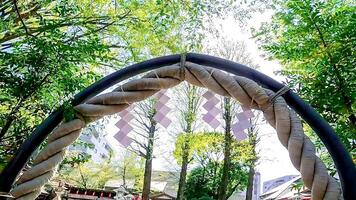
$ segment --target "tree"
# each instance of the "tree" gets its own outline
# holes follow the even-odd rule
[[[113,163],[110,156],[108,159],[101,163],[97,163],[90,161],[85,163],[81,163],[75,164],[71,163],[70,165],[62,165],[59,175],[60,178],[70,184],[87,189],[104,189],[105,183],[109,180],[118,176]]]
[[[97,80],[108,71],[154,56],[181,51],[189,45],[192,50],[192,39],[184,37],[186,44],[182,45],[178,42],[187,33],[202,22],[191,16],[197,16],[206,11],[198,7],[194,7],[192,3],[179,4],[173,1],[110,1],[68,0],[52,1],[38,0],[34,1],[24,0],[6,0],[0,2],[0,103],[0,147],[0,166],[4,166],[15,152],[19,146],[42,120],[52,111],[62,104],[67,105],[75,94]]]
[[[174,156],[178,163],[182,163],[186,157],[182,157],[186,152],[188,161],[188,163],[192,163],[194,161],[200,163],[203,168],[206,168],[206,165],[210,165],[214,166],[215,171],[213,170],[216,173],[211,173],[210,176],[216,178],[213,180],[216,180],[218,176],[217,171],[217,163],[210,160],[215,160],[219,157],[219,153],[217,144],[220,142],[218,137],[216,133],[208,133],[200,132],[202,133],[197,133],[186,135],[180,134],[177,139],[175,145]],[[191,184],[190,186],[187,181],[183,194],[186,199],[191,199],[190,193],[191,195],[193,189]],[[200,195],[195,192],[201,193],[201,191],[196,191],[192,193],[196,196]],[[188,175],[190,176],[194,176],[194,170]],[[189,149],[183,148],[189,145]],[[202,182],[199,183],[202,184]]]
[[[151,190],[151,179],[152,173],[153,159],[154,155],[153,154],[154,142],[157,136],[155,134],[158,129],[157,127],[157,123],[154,118],[157,111],[155,107],[156,103],[156,99],[151,98],[145,101],[137,103],[137,107],[134,110],[136,114],[136,121],[138,125],[137,128],[141,131],[136,131],[137,136],[135,137],[134,142],[130,145],[129,149],[130,149],[145,160],[144,175],[143,181],[142,198],[144,200],[148,200]]]
[[[117,166],[119,176],[121,176],[123,185],[127,190],[127,181],[130,180],[135,180],[134,185],[134,189],[137,191],[142,191],[143,186],[143,182],[142,177],[144,177],[144,171],[145,173],[144,166],[144,162],[143,158],[132,152],[128,150],[124,152],[123,157],[119,160],[115,166],[116,168]]]
[[[270,23],[266,23],[254,34],[261,46],[268,54],[269,58],[279,60],[283,67],[281,74],[286,75],[288,85],[295,90],[315,108],[331,125],[335,130],[348,150],[352,154],[354,161],[356,158],[356,92],[354,88],[356,84],[355,61],[355,21],[353,20],[355,11],[355,7],[352,1],[339,1],[337,0],[325,1],[297,0],[299,1],[273,1],[271,5],[274,7],[274,15]]]
[[[248,182],[246,192],[246,200],[252,200],[253,196],[254,179],[255,173],[255,168],[259,159],[257,148],[257,145],[260,140],[260,138],[258,135],[258,131],[259,131],[258,127],[258,123],[260,119],[260,112],[254,112],[256,116],[252,119],[250,119],[250,123],[252,124],[252,127],[248,128],[247,132],[248,136],[248,141],[252,148],[252,150],[251,154],[253,155],[251,157],[247,162],[248,167],[249,165]]]
[[[196,145],[195,147],[191,152],[193,158],[199,166],[192,170],[188,177],[185,195],[186,199],[199,199],[199,197],[204,197],[214,199],[218,199],[220,194],[219,190],[220,190],[222,183],[222,178],[224,166],[224,161],[221,159],[225,151],[225,138],[224,134],[216,132],[202,132],[191,135],[191,143]],[[230,196],[235,191],[246,187],[248,176],[248,169],[247,160],[251,159],[251,145],[246,141],[242,142],[232,141],[231,146],[230,168],[228,172],[228,183],[226,189],[226,197]]]
[[[216,42],[217,43],[210,43],[205,47],[205,51],[214,55],[228,59],[236,62],[241,63],[253,68],[258,69],[259,67],[253,60],[251,56],[248,52],[245,44],[243,41],[232,39],[227,38],[215,27],[213,25],[209,32]],[[228,198],[227,194],[227,190],[229,179],[229,172],[231,168],[231,144],[233,140],[233,136],[231,132],[231,126],[233,122],[234,116],[239,106],[238,106],[237,102],[225,97],[222,104],[223,112],[223,119],[225,123],[224,130],[225,128],[224,139],[224,156],[223,167],[219,191],[218,200],[225,200]],[[252,182],[253,180],[254,173],[252,168],[255,167],[255,162],[251,162],[250,176],[252,176]],[[249,134],[251,145],[256,146],[255,142],[252,138],[257,137],[252,134]],[[248,187],[247,194],[252,193],[252,183],[250,182]],[[256,157],[256,152],[254,149],[251,153]]]
[[[229,173],[232,168],[231,157],[231,148],[233,140],[233,136],[231,132],[231,126],[233,121],[233,114],[235,110],[236,112],[236,103],[231,100],[230,98],[224,96],[224,100],[222,104],[223,110],[223,118],[225,123],[224,130],[225,130],[224,137],[224,155],[223,166],[220,185],[219,188],[218,199],[221,200],[225,200],[228,198],[227,193],[227,188],[230,180],[229,179]]]
[[[174,154],[176,155],[176,158],[181,166],[180,176],[179,183],[178,187],[177,200],[182,200],[184,194],[189,161],[191,163],[190,153],[192,149],[192,144],[190,141],[191,135],[193,134],[195,122],[196,122],[197,114],[200,104],[201,99],[200,95],[200,91],[198,87],[186,83],[183,86],[181,92],[184,94],[180,94],[178,98],[177,96],[179,106],[177,108],[180,114],[180,124],[182,128],[183,132],[179,135],[181,139],[176,141],[176,146]]]

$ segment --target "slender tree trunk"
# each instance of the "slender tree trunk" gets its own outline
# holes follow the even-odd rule
[[[255,168],[258,158],[257,159],[257,154],[256,147],[258,139],[257,136],[257,131],[255,127],[256,127],[255,125],[252,120],[250,118],[250,123],[254,124],[254,126],[248,129],[248,134],[249,142],[252,147],[252,152],[255,157],[256,158],[252,159],[249,167],[248,182],[246,194],[246,200],[252,200],[253,194],[254,178],[255,172]]]
[[[124,166],[123,172],[122,176],[123,182],[124,187],[126,188],[126,166]]]
[[[246,194],[246,200],[252,200],[253,192],[254,176],[255,172],[254,167],[252,164],[249,169],[248,184]]]
[[[150,129],[147,148],[146,151],[146,158],[145,165],[144,178],[142,196],[142,200],[149,200],[149,198],[151,186],[152,167],[153,152],[154,136],[155,128],[154,126],[150,128]]]
[[[221,200],[226,200],[227,198],[227,189],[229,181],[229,173],[231,166],[231,145],[232,137],[230,132],[226,132],[225,135],[225,139],[224,155],[223,168],[223,172],[220,186],[218,199]]]
[[[230,99],[228,98],[224,98],[224,113],[225,127],[225,131],[224,142],[225,140],[224,149],[223,172],[219,189],[218,196],[218,200],[225,200],[228,198],[227,195],[227,191],[229,180],[229,173],[231,166],[231,148],[232,138],[233,140],[231,133],[231,106]]]
[[[183,144],[183,149],[182,162],[180,176],[178,190],[177,196],[177,200],[183,200],[184,198],[184,194],[186,183],[186,179],[188,166],[189,160],[189,145],[188,140],[186,140],[184,146]]]
[[[188,85],[186,93],[186,97],[188,101],[186,103],[187,109],[183,115],[183,118],[186,124],[186,128],[183,128],[186,135],[184,143],[182,147],[182,162],[180,176],[178,189],[177,196],[177,200],[182,200],[184,199],[184,195],[186,184],[186,178],[188,170],[188,165],[191,160],[190,161],[189,154],[190,148],[189,139],[189,135],[194,133],[193,132],[193,125],[195,121],[197,114],[197,109],[199,105],[200,98],[197,92],[197,87],[195,86]]]
[[[15,107],[13,107],[11,111],[8,115],[5,121],[6,121],[4,125],[0,131],[0,142],[2,137],[3,138],[11,126],[14,120],[15,120],[15,116],[16,114],[22,106],[23,103],[26,99],[22,97],[21,97]]]

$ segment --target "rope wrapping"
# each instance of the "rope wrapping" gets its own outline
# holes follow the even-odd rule
[[[276,131],[281,144],[288,150],[290,159],[295,168],[300,171],[304,184],[311,189],[313,200],[327,200],[342,199],[340,187],[336,180],[329,175],[325,166],[322,162],[315,154],[315,147],[307,136],[304,135],[302,124],[300,119],[294,111],[290,110],[285,101],[280,95],[263,88],[253,81],[244,77],[236,76],[231,76],[221,71],[207,67],[184,61],[181,65],[177,64],[157,69],[145,75],[139,79],[130,81],[118,87],[111,92],[98,95],[75,107],[75,109],[83,118],[64,123],[58,126],[49,137],[47,146],[37,155],[34,161],[34,166],[29,170],[24,172],[19,179],[16,187],[10,192],[17,199],[34,199],[33,197],[39,194],[41,188],[53,175],[57,165],[63,160],[66,148],[76,140],[79,136],[86,123],[92,122],[105,116],[117,113],[123,110],[133,103],[141,101],[148,98],[163,89],[167,89],[175,86],[184,81],[196,86],[206,88],[220,95],[234,98],[245,106],[263,111],[264,117]]]

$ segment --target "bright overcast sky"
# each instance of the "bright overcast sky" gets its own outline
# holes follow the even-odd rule
[[[282,176],[289,175],[300,174],[292,165],[289,159],[288,153],[286,149],[281,145],[277,137],[275,130],[271,126],[266,124],[259,128],[261,137],[261,141],[259,145],[261,159],[257,169],[261,174],[262,182],[268,180]],[[242,40],[246,43],[247,49],[253,58],[256,63],[260,65],[259,71],[281,82],[285,78],[280,76],[276,76],[274,72],[280,70],[281,67],[277,61],[269,61],[262,57],[263,52],[259,50],[256,44],[252,38],[251,40],[251,33],[247,30],[242,30],[236,23],[232,16],[224,20],[219,22],[222,26],[222,31],[225,35],[231,39],[235,39]],[[263,14],[255,14],[249,23],[257,27],[261,22],[270,20],[271,16],[271,13],[267,13]]]
[[[273,128],[268,125],[264,125],[259,128],[261,137],[261,141],[258,147],[260,150],[260,160],[257,169],[261,174],[262,181],[264,181],[286,175],[299,174],[297,170],[292,166],[288,156],[288,152],[280,143]],[[221,24],[223,34],[230,39],[242,40],[246,43],[249,52],[252,56],[255,62],[260,65],[260,71],[265,74],[274,78],[279,81],[283,80],[283,77],[276,77],[274,71],[280,70],[280,65],[275,61],[268,61],[261,57],[262,52],[258,50],[257,46],[251,38],[249,31],[242,31],[231,16],[224,20],[220,20],[215,23]],[[156,142],[162,144],[158,147],[155,147],[155,153],[156,157],[153,162],[154,170],[175,170],[179,169],[172,156],[172,152],[174,148],[174,137],[166,133],[177,131],[177,127],[173,125],[167,130],[160,128],[160,139]],[[108,134],[107,137],[108,140],[117,152],[123,151],[120,145],[112,136],[119,130],[113,125],[118,119],[114,120],[108,125],[106,130]],[[258,25],[261,21],[270,19],[270,14],[267,13],[263,15],[259,14],[255,15],[249,24]],[[174,118],[174,114],[170,114],[171,119]]]

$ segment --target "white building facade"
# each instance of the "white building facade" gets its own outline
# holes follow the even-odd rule
[[[108,141],[105,137],[105,135],[94,128],[90,128],[92,129],[87,129],[83,132],[79,138],[80,142],[86,143],[86,145],[72,145],[69,147],[69,151],[76,151],[80,152],[85,153],[91,156],[91,159],[95,162],[99,163],[108,158],[109,158],[111,151],[113,151]]]

